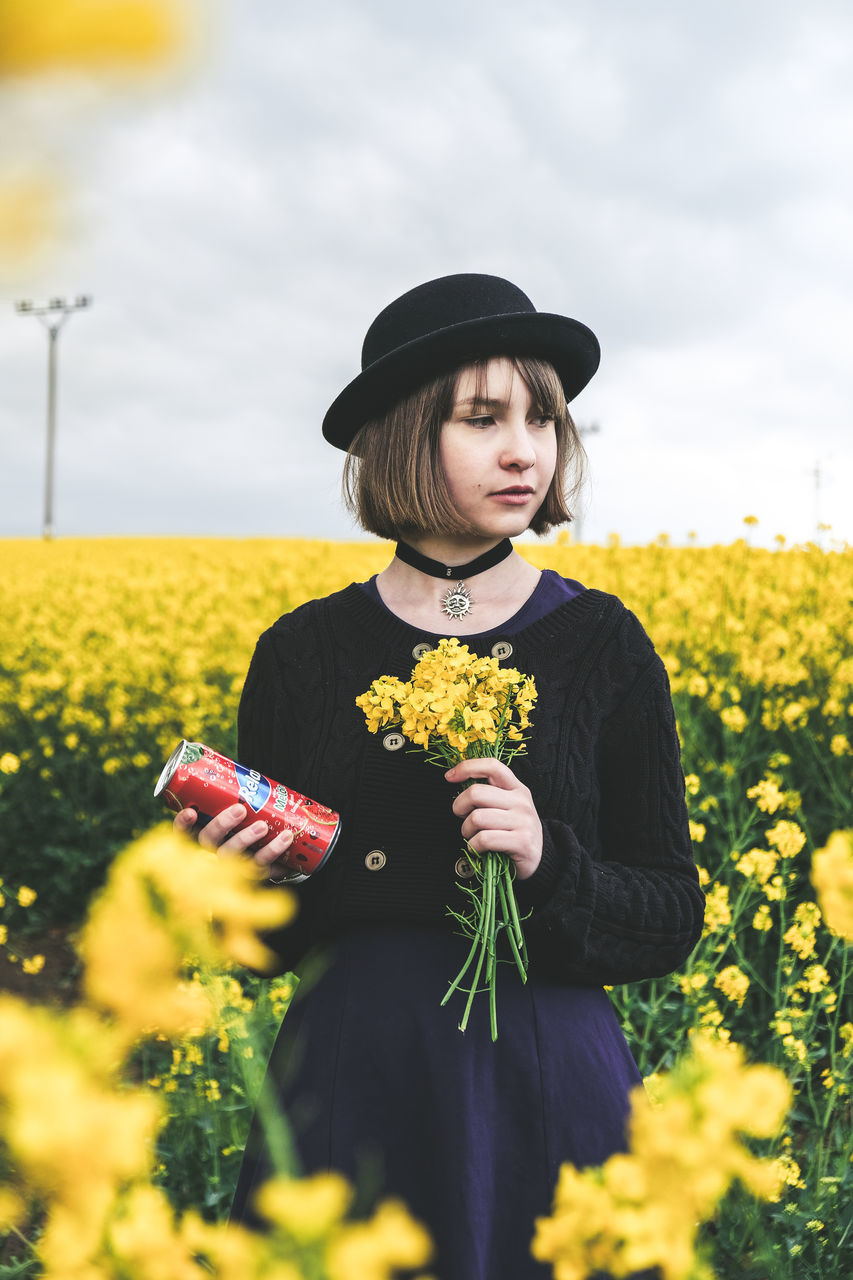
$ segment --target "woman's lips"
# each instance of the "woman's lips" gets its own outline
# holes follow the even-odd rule
[[[508,505],[523,505],[529,501],[533,494],[532,488],[515,487],[495,492],[489,496]]]

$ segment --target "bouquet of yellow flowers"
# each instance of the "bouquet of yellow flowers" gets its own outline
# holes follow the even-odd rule
[[[537,694],[533,679],[512,668],[501,668],[495,658],[477,656],[456,638],[441,639],[437,648],[423,655],[407,681],[380,675],[356,701],[371,733],[392,725],[411,742],[425,751],[428,762],[448,768],[465,759],[491,757],[507,762],[525,750],[524,735]],[[482,977],[489,993],[492,1040],[497,1038],[495,987],[497,937],[504,930],[522,982],[527,980],[527,952],[513,889],[514,865],[508,854],[491,852],[480,855],[468,846],[467,856],[476,873],[477,887],[465,890],[472,896],[471,911],[465,915],[449,910],[473,942],[465,962],[442,1001],[445,1005],[473,965],[474,969],[465,1009],[459,1027],[465,1031],[473,1000]]]

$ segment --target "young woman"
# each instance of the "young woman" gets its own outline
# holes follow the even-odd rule
[[[535,1217],[548,1213],[560,1163],[599,1164],[624,1146],[628,1096],[639,1077],[603,986],[666,974],[684,963],[700,934],[704,902],[692,856],[674,717],[665,669],[636,618],[614,597],[533,567],[513,551],[509,538],[566,522],[583,455],[567,406],[598,368],[599,344],[585,325],[538,311],[518,288],[495,276],[459,275],[431,281],[405,294],[380,313],[365,337],[361,373],[337,398],[324,420],[324,436],[348,453],[344,478],[349,502],[367,531],[398,541],[395,556],[382,574],[284,615],[260,638],[248,675],[238,716],[240,761],[332,806],[342,814],[342,834],[329,862],[299,888],[299,918],[273,938],[283,970],[304,968],[305,976],[285,1020],[268,1068],[306,1173],[331,1167],[349,1176],[364,1207],[383,1195],[399,1196],[434,1234],[440,1280],[524,1280],[547,1272],[529,1256]],[[527,753],[508,766],[492,760],[467,761],[444,773],[404,747],[399,733],[369,734],[355,700],[380,674],[406,678],[422,653],[450,635],[533,676],[538,689]],[[486,1001],[475,1005],[465,1034],[456,1028],[461,1006],[439,1004],[469,947],[448,910],[464,910],[471,868],[463,853],[465,839],[477,852],[500,851],[511,857],[529,953],[529,981],[523,985],[513,964],[498,966],[499,1039],[492,1043]],[[234,1219],[252,1221],[252,1193],[270,1170],[259,1124],[250,1137],[233,1209]],[[240,851],[263,836],[263,824],[229,836],[244,810],[238,805],[213,818],[199,838],[221,850]],[[254,855],[273,881],[290,837],[283,834]],[[175,819],[183,830],[196,821],[191,809]]]

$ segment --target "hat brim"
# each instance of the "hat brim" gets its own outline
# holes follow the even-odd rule
[[[323,420],[323,436],[333,445],[346,451],[360,428],[435,376],[478,359],[503,356],[530,356],[551,362],[562,384],[568,403],[582,391],[596,371],[600,360],[599,343],[592,331],[580,322],[562,316],[536,312],[521,312],[467,321],[447,327],[403,345],[364,369],[336,398]]]

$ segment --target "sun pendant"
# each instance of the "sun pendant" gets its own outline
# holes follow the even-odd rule
[[[471,611],[472,602],[469,590],[465,586],[463,582],[458,582],[455,587],[451,588],[444,597],[442,601],[443,610],[448,617],[455,618],[462,617]]]

